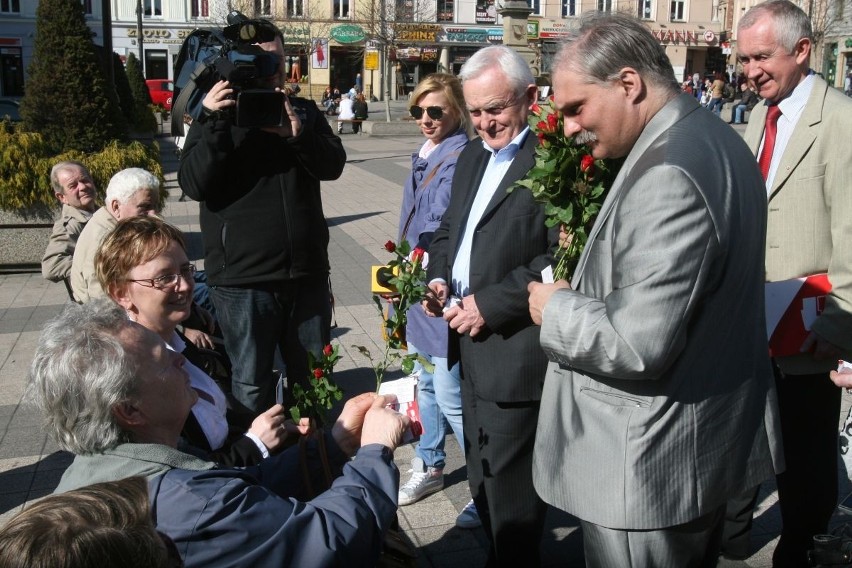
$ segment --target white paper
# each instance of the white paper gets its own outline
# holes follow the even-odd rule
[[[382,383],[379,389],[379,395],[395,394],[400,404],[404,404],[409,403],[415,400],[416,387],[417,383],[416,376],[409,375],[405,377],[391,381],[386,381]]]
[[[542,283],[546,284],[550,284],[554,283],[554,275],[552,266],[548,265],[541,271],[542,279]]]

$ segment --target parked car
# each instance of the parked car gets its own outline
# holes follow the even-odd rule
[[[19,110],[19,102],[12,99],[0,99],[0,120],[6,116],[8,116],[12,122],[17,122],[21,121],[21,118]]]
[[[146,80],[146,82],[153,104],[161,106],[167,111],[171,111],[173,100],[173,90],[174,92],[173,82],[169,80],[158,79]]]

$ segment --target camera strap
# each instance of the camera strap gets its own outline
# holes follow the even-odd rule
[[[425,179],[418,186],[414,188],[414,193],[417,194],[418,189],[426,187],[446,160],[458,156],[461,150],[458,150],[448,155],[443,159],[433,168]],[[416,202],[410,211],[406,221],[400,238],[400,242],[405,239],[411,222],[416,210]],[[412,174],[412,180],[413,178],[413,172]]]

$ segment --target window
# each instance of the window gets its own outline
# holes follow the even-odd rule
[[[335,19],[348,19],[350,16],[350,0],[333,0],[334,14]]]
[[[209,13],[208,0],[192,0],[191,5],[191,15],[193,18],[204,17],[209,17]]]
[[[611,12],[613,8],[613,0],[597,0],[597,10],[603,12]]]
[[[304,17],[303,0],[287,0],[287,12],[288,16],[293,17]]]
[[[0,13],[20,13],[20,0],[0,0]]]
[[[532,11],[531,15],[535,15],[538,16],[542,15],[542,7],[541,0],[527,0],[527,2]]]
[[[685,21],[685,0],[671,0],[670,21],[674,22],[677,21]]]
[[[572,17],[578,15],[577,8],[577,0],[562,0],[562,17]]]
[[[271,15],[271,0],[254,0],[254,5],[255,13],[260,16],[267,16]]]
[[[149,17],[162,17],[162,0],[144,0],[144,5],[143,12],[144,16]]]
[[[641,19],[652,19],[652,0],[638,0],[638,12],[637,16]]]
[[[92,15],[92,0],[82,0],[82,3],[85,15]]]
[[[455,0],[438,0],[438,21],[445,22],[454,22],[454,8]]]

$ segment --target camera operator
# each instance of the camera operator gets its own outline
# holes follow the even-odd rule
[[[203,101],[203,113],[188,135],[182,155],[178,178],[182,190],[191,198],[201,203],[200,220],[205,252],[205,267],[227,350],[233,359],[232,391],[237,400],[253,415],[275,404],[275,380],[272,372],[274,353],[279,347],[287,368],[288,384],[308,383],[307,351],[319,357],[323,346],[329,343],[331,314],[327,249],[329,235],[321,204],[320,181],[337,179],[347,159],[340,140],[333,132],[315,103],[304,99],[284,97],[283,125],[248,129],[234,125],[234,113],[238,88],[222,79],[212,86]],[[258,85],[279,91],[285,86],[283,38],[270,22],[262,20],[254,22],[274,30],[274,40],[254,44],[278,58],[277,72]]]

